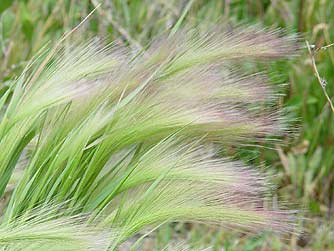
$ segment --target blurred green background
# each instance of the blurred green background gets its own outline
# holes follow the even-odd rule
[[[145,47],[151,39],[165,33],[173,27],[180,27],[184,25],[205,27],[223,20],[239,24],[258,24],[265,27],[284,28],[289,33],[300,33],[302,45],[307,41],[319,48],[334,42],[334,0],[192,0],[188,1],[164,0],[8,0],[0,0],[0,76],[1,94],[11,85],[11,81],[17,77],[30,58],[44,46],[50,46],[87,16],[98,3],[103,4],[80,28],[79,35],[82,39],[99,36],[111,41],[117,41],[137,49]],[[298,208],[303,217],[295,234],[283,237],[268,234],[250,235],[235,233],[229,230],[220,230],[214,227],[205,227],[194,224],[174,224],[163,227],[153,235],[144,240],[143,250],[159,250],[171,242],[183,240],[197,250],[201,247],[211,246],[216,250],[334,250],[334,118],[322,90],[313,73],[307,49],[303,47],[298,57],[286,62],[279,62],[261,67],[279,77],[279,81],[288,83],[284,89],[278,105],[285,108],[292,119],[291,127],[296,129],[294,133],[277,145],[247,149],[246,154],[237,156],[252,160],[252,164],[264,166],[273,178],[273,183],[277,185],[277,201],[288,201],[292,208]],[[321,76],[327,82],[326,89],[330,97],[334,97],[334,46],[324,50],[319,50],[315,55],[317,67]]]

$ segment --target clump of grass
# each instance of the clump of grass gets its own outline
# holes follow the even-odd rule
[[[41,239],[43,248],[54,247],[64,250],[67,244],[86,245],[92,232],[106,232],[112,237],[103,239],[104,249],[114,250],[124,241],[145,228],[173,221],[196,221],[251,231],[270,229],[282,232],[290,232],[293,226],[293,212],[267,207],[270,197],[269,188],[264,174],[242,164],[219,156],[217,143],[238,145],[248,141],[265,141],[267,137],[281,135],[287,129],[280,114],[271,106],[275,100],[275,92],[267,83],[264,74],[241,74],[236,69],[235,61],[271,60],[292,55],[295,51],[295,39],[281,36],[279,32],[272,30],[259,30],[249,27],[232,29],[224,32],[216,28],[202,35],[194,30],[184,30],[154,42],[147,49],[134,56],[130,50],[116,45],[101,46],[99,41],[93,40],[43,51],[35,57],[10,89],[3,94],[1,99],[0,146],[0,194],[9,193],[9,201],[3,208],[0,230],[0,242],[5,250],[14,250],[17,241],[21,249],[28,249],[35,239]],[[23,171],[12,192],[8,192],[8,185],[16,171]],[[59,209],[54,209],[45,219],[36,208],[56,207],[62,205]],[[78,246],[70,246],[69,250],[78,250]],[[32,237],[25,233],[31,228]],[[95,246],[95,240],[87,244]],[[22,167],[21,158],[26,158]],[[82,223],[82,213],[86,220]],[[9,240],[17,240],[12,244]]]

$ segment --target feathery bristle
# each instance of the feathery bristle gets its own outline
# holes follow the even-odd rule
[[[36,58],[17,81],[13,93],[0,124],[0,195],[4,192],[22,153],[29,148],[29,157],[25,165],[22,177],[17,183],[3,215],[0,231],[5,245],[10,245],[6,239],[17,239],[23,245],[40,236],[41,241],[49,241],[48,237],[61,239],[66,244],[75,241],[91,241],[92,231],[101,231],[96,225],[117,229],[118,233],[110,248],[115,247],[144,227],[160,224],[167,221],[199,221],[255,231],[269,229],[285,232],[293,227],[293,212],[273,209],[265,206],[270,196],[265,175],[244,164],[219,156],[215,143],[239,145],[249,142],[264,141],[267,137],[283,135],[286,130],[285,120],[274,107],[277,96],[264,73],[246,74],[237,68],[238,60],[275,59],[295,54],[295,40],[290,37],[282,37],[279,31],[235,27],[224,31],[216,28],[204,34],[191,30],[180,31],[173,35],[156,41],[146,50],[133,57],[130,50],[113,46],[102,47],[94,41],[58,48],[54,54],[42,54]],[[38,206],[46,207],[68,201],[64,215],[57,213],[54,218],[39,222],[29,218],[20,219],[20,215],[29,214]],[[91,216],[90,223],[81,223],[71,218],[86,212]]]

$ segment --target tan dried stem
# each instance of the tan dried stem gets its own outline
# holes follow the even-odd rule
[[[316,65],[314,54],[314,49],[311,49],[311,47],[308,41],[306,41],[306,43],[309,53],[311,60],[311,64],[312,68],[320,86],[321,87],[326,98],[328,103],[329,104],[332,111],[334,114],[334,106],[332,102],[330,97],[329,96],[323,83],[323,79],[321,78]]]

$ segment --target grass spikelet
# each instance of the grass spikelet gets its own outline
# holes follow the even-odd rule
[[[67,216],[63,216],[64,212],[59,211],[60,207],[50,206],[46,208],[41,207],[23,215],[17,218],[13,221],[9,223],[2,223],[0,229],[0,250],[22,250],[26,251],[33,250],[45,250],[58,251],[62,250],[66,251],[85,250],[89,251],[106,249],[112,239],[112,235],[108,232],[93,225],[89,225],[87,222],[87,216],[83,215]]]
[[[15,86],[2,98],[9,104],[3,108],[0,124],[0,195],[4,193],[9,182],[12,190],[1,214],[0,241],[12,251],[23,245],[37,247],[31,240],[37,240],[41,247],[48,249],[48,243],[61,241],[60,249],[69,244],[69,250],[77,245],[96,246],[91,236],[102,234],[109,229],[117,229],[117,238],[107,241],[110,251],[145,227],[155,226],[170,221],[196,221],[252,231],[271,229],[281,232],[290,231],[293,225],[293,212],[267,207],[270,195],[265,175],[251,167],[218,154],[220,144],[240,145],[246,142],[265,141],[268,137],[282,135],[286,130],[284,120],[274,106],[277,94],[269,84],[264,73],[254,74],[241,73],[234,62],[239,59],[273,59],[288,56],[294,47],[294,39],[281,36],[279,32],[237,27],[220,32],[217,28],[205,34],[191,30],[179,32],[167,38],[153,42],[149,48],[133,57],[130,49],[111,46],[102,47],[95,41],[60,47],[50,58],[46,52],[40,54],[17,80]],[[44,218],[36,208],[44,208],[69,202],[50,218]],[[90,215],[88,222],[80,219],[81,214]],[[31,216],[22,220],[22,215]],[[20,177],[10,178],[19,173]]]

